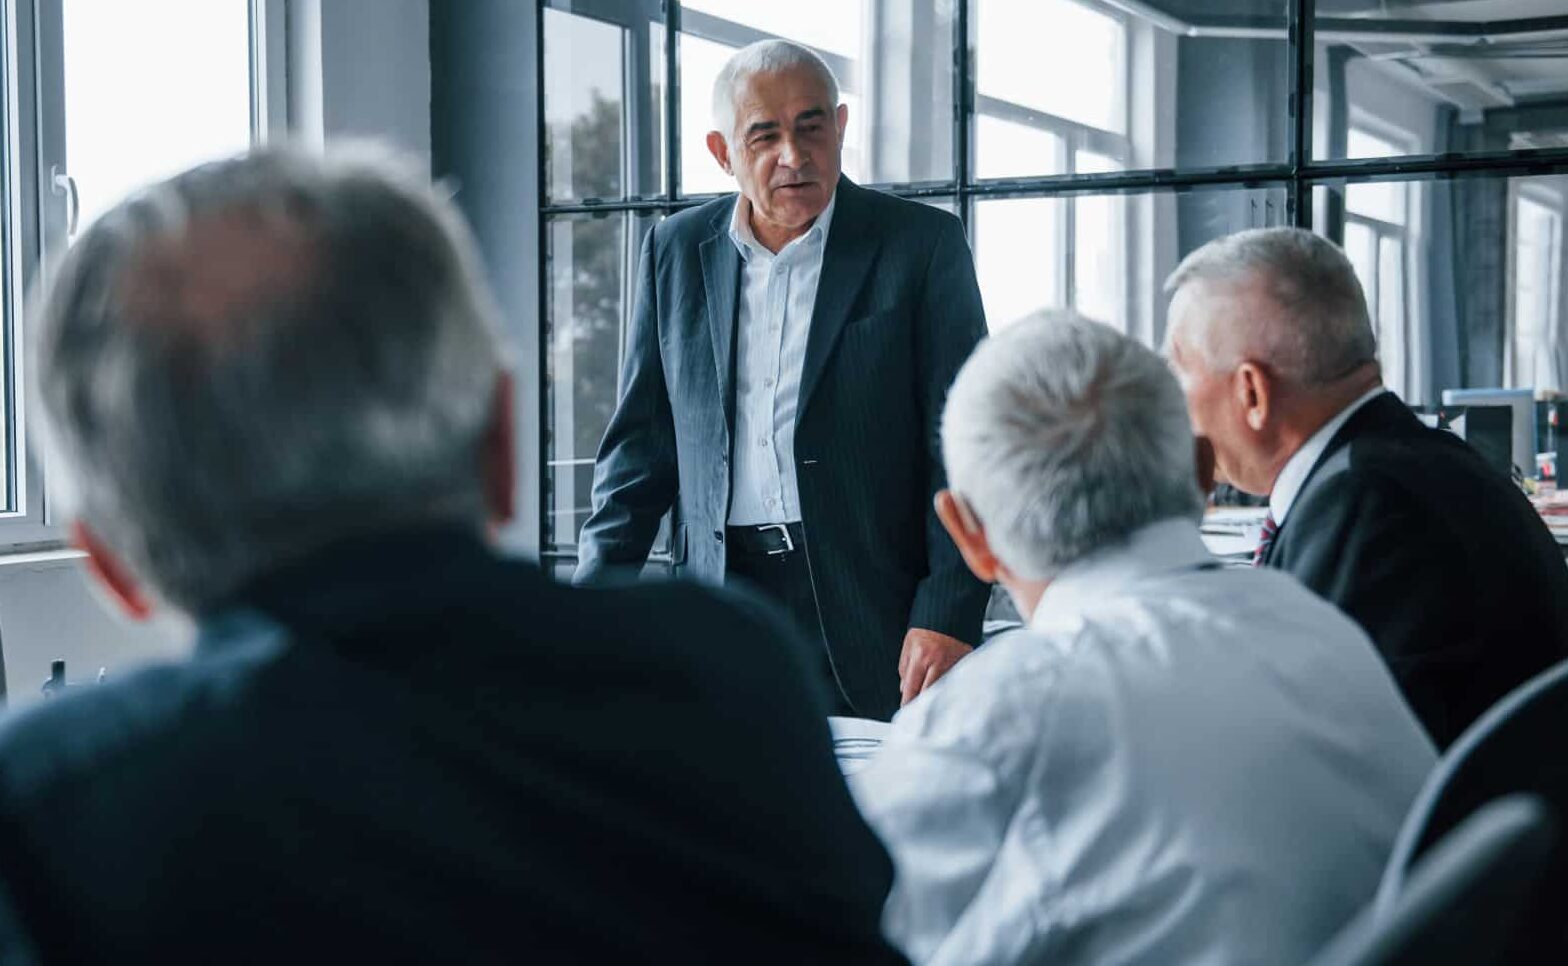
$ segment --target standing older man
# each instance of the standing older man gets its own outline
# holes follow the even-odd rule
[[[983,344],[957,378],[941,427],[952,493],[940,496],[941,516],[976,575],[1005,585],[1030,629],[996,639],[897,716],[877,758],[853,780],[857,800],[894,855],[896,875],[885,918],[888,933],[918,963],[1302,963],[1370,898],[1406,811],[1434,761],[1434,752],[1366,637],[1352,622],[1281,573],[1221,570],[1200,539],[1200,468],[1176,381],[1156,354],[1105,326],[1063,315],[1019,322]]]
[[[785,604],[803,629],[820,641],[820,671],[840,713],[885,718],[946,671],[978,641],[988,590],[967,573],[932,512],[931,498],[944,485],[935,429],[946,388],[984,330],[983,310],[968,248],[957,220],[935,209],[862,189],[839,174],[847,112],[832,73],[815,53],[792,43],[768,40],[737,51],[716,79],[710,151],[741,191],[675,216],[655,227],[644,248],[618,406],[599,451],[594,490],[595,511],[582,530],[578,581],[595,581],[613,569],[642,567],[664,513],[677,508],[672,554],[678,569],[704,581],[749,581]]]
[[[1183,383],[1194,427],[1213,441],[1222,475],[1245,492],[1268,496],[1269,513],[1255,562],[1290,572],[1357,620],[1377,645],[1434,741],[1444,748],[1495,701],[1529,677],[1568,655],[1568,569],[1546,527],[1517,488],[1453,435],[1423,426],[1397,397],[1383,389],[1365,298],[1347,257],[1327,240],[1301,229],[1250,230],[1218,240],[1191,254],[1172,275],[1168,353]]]
[[[315,158],[272,150],[196,169],[137,196],[100,219],[70,250],[37,330],[36,375],[57,471],[71,484],[63,510],[101,578],[133,614],[164,605],[196,617],[200,633],[193,658],[60,698],[0,730],[0,896],[0,962],[23,961],[12,919],[28,925],[45,962],[527,961],[882,962],[895,958],[876,931],[890,863],[848,799],[799,657],[763,615],[692,586],[593,592],[558,586],[530,564],[498,558],[483,533],[512,510],[511,396],[492,313],[457,213],[414,177],[361,158]]]

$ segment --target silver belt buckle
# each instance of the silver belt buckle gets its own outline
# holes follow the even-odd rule
[[[777,530],[783,538],[784,548],[766,551],[766,555],[779,555],[796,550],[786,524],[771,524],[759,526],[759,531]]]

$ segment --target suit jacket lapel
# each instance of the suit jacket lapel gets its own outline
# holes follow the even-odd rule
[[[699,245],[705,292],[708,320],[727,430],[733,435],[735,414],[734,359],[741,263],[739,254],[726,229],[731,208],[721,207],[718,232]]]
[[[836,190],[837,200],[826,248],[808,336],[797,409],[797,425],[822,377],[841,333],[854,307],[856,297],[865,283],[876,252],[878,239],[867,228],[862,207],[864,190],[842,176]]]
[[[1332,469],[1329,464],[1345,450],[1356,437],[1373,427],[1386,424],[1390,420],[1409,415],[1403,404],[1391,393],[1385,392],[1370,400],[1352,415],[1336,432],[1310,469],[1297,494],[1293,505],[1299,506],[1308,495],[1344,465],[1336,463]],[[1297,517],[1293,508],[1263,559],[1266,563],[1279,543],[1279,538],[1290,521]]]

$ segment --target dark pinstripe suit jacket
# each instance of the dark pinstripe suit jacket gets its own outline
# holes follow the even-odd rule
[[[1344,424],[1318,459],[1263,562],[1288,573],[1356,619],[1378,647],[1411,706],[1441,751],[1507,692],[1568,655],[1568,570],[1550,533],[1528,501],[1506,477],[1486,465],[1475,451],[1450,433],[1423,426],[1396,395],[1388,392],[1370,401]]]
[[[969,573],[932,511],[932,495],[945,484],[937,429],[946,389],[986,329],[971,256],[958,220],[937,209],[862,188],[841,178],[804,360],[794,446],[806,547],[826,639],[851,704],[859,714],[887,719],[898,707],[897,661],[906,629],[918,626],[978,644],[988,590]],[[664,512],[677,508],[672,550],[679,572],[704,582],[721,583],[727,570],[723,534],[731,502],[730,458],[735,418],[735,352],[741,260],[728,234],[732,195],[673,216],[656,227],[643,249],[618,405],[598,454],[593,495],[594,511],[581,533],[578,581],[597,581],[609,571],[643,565]]]

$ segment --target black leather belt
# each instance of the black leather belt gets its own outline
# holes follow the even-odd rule
[[[780,556],[804,549],[804,536],[802,523],[731,527],[726,528],[726,540],[729,552],[752,556]]]

